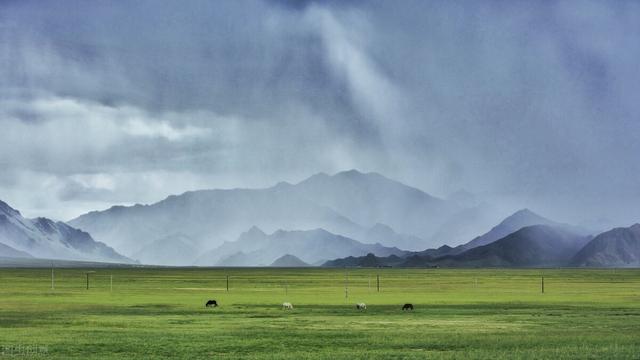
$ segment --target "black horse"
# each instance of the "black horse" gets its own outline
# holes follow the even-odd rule
[[[413,304],[407,303],[403,305],[402,309],[403,311],[406,310],[413,310],[414,308]]]
[[[214,306],[212,307],[217,307],[218,305],[216,300],[208,300],[205,305],[205,307],[209,307]]]

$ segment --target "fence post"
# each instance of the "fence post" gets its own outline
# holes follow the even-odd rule
[[[541,293],[543,293],[543,295],[545,291],[544,284],[544,277],[542,274],[541,281]]]
[[[377,292],[380,292],[380,281],[379,274],[377,274]]]
[[[228,293],[229,289],[229,275],[226,275],[226,290]]]

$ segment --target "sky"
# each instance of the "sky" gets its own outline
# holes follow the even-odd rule
[[[281,181],[297,182],[319,171],[330,173],[351,169],[375,171],[443,198],[463,188],[488,201],[532,208],[547,216],[576,223],[628,224],[640,221],[640,1],[243,1],[22,1],[0,0],[0,198],[29,216],[45,216],[63,220],[116,204],[152,203],[172,194],[203,188],[265,187]]]

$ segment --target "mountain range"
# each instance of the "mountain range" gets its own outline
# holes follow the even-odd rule
[[[379,244],[364,244],[348,237],[334,234],[322,229],[290,231],[279,230],[268,235],[256,226],[241,234],[236,241],[226,242],[217,248],[202,255],[197,261],[197,265],[240,266],[268,266],[284,255],[293,255],[308,264],[315,264],[346,255],[364,255],[368,253],[373,253],[380,256],[399,255],[407,253],[397,248],[385,247]]]
[[[578,227],[553,221],[539,215],[526,208],[517,211],[503,220],[497,225],[493,227],[487,232],[474,238],[470,241],[466,243],[444,251],[440,250],[439,255],[447,255],[458,254],[477,247],[490,244],[525,227],[536,225],[546,225],[578,234],[587,235],[588,231]]]
[[[145,262],[166,263],[167,254],[196,253],[198,258],[225,243],[233,241],[250,226],[256,226],[267,232],[322,229],[360,242],[412,250],[424,249],[433,245],[428,239],[453,216],[462,210],[457,202],[444,200],[376,173],[367,173],[351,170],[331,175],[320,173],[296,184],[282,182],[272,187],[259,189],[200,190],[172,196],[151,205],[115,206],[103,211],[90,212],[70,221],[71,225],[91,233],[97,240],[107,243],[127,255]],[[180,235],[173,245],[166,239]]]
[[[552,267],[575,266],[602,267],[640,267],[640,223],[627,228],[617,228],[600,234],[594,237],[586,234],[582,228],[553,222],[525,209],[517,212],[502,222],[487,233],[474,239],[463,245],[453,248],[447,246],[418,252],[411,252],[399,257],[395,256],[381,257],[370,254],[360,257],[347,257],[326,262],[323,266],[385,266],[408,267]],[[513,224],[526,225],[494,241],[489,240]],[[538,221],[543,224],[529,225],[529,221]]]
[[[592,237],[591,231],[545,218],[528,209],[522,209],[499,221],[495,220],[495,207],[478,199],[471,193],[460,191],[446,198],[439,198],[376,173],[367,173],[352,170],[330,175],[319,173],[295,184],[283,182],[263,189],[198,190],[172,196],[151,205],[115,206],[103,211],[92,211],[66,223],[43,218],[28,219],[0,200],[0,258],[27,259],[54,259],[154,264],[160,265],[237,266],[296,266],[304,264],[334,266],[509,267],[584,266],[640,266],[640,225],[613,229]],[[491,228],[477,237],[479,230]]]
[[[338,173],[332,176],[322,173],[314,175],[295,185],[282,183],[281,187],[292,193],[309,199],[318,204],[333,209],[358,224],[367,227],[380,223],[414,236],[421,239],[429,239],[434,232],[448,217],[461,210],[455,202],[449,202],[426,193],[418,189],[387,178],[377,173],[363,173],[356,170],[352,170]],[[423,241],[422,246],[428,245]]]
[[[19,211],[0,201],[0,256],[14,258],[38,258],[95,261],[133,263],[132,260],[120,254],[110,247],[93,239],[90,234],[72,227],[63,222],[55,222],[49,219],[41,217],[34,219],[24,218]]]
[[[538,267],[565,266],[580,249],[589,241],[590,237],[580,235],[558,226],[542,225],[533,225],[524,227],[502,238],[488,244],[478,246],[454,255],[447,255],[428,261],[432,265],[452,267]]]

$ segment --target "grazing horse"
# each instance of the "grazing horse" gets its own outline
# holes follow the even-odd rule
[[[217,307],[218,305],[216,300],[208,300],[205,305],[205,307],[209,307],[214,306],[212,307]]]
[[[356,309],[359,310],[366,310],[366,304],[364,303],[357,303],[356,305]]]
[[[413,304],[407,303],[403,305],[402,309],[403,311],[406,310],[413,310],[414,308]]]
[[[291,310],[293,309],[293,305],[289,302],[284,302],[282,305],[283,310]]]

